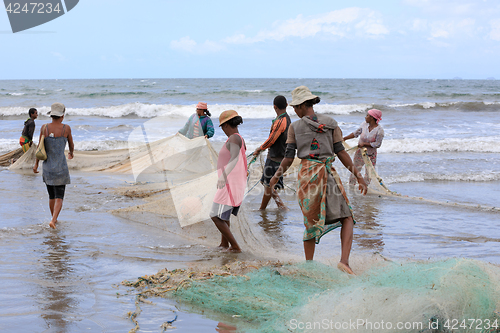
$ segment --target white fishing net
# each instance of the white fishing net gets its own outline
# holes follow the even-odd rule
[[[252,209],[245,200],[237,217],[231,217],[231,230],[244,252],[255,254],[261,258],[300,262],[282,266],[256,265],[255,270],[244,275],[226,277],[213,274],[206,282],[195,280],[193,273],[186,276],[182,288],[174,288],[172,293],[161,293],[167,297],[172,297],[192,305],[196,309],[211,309],[242,318],[241,326],[245,331],[284,332],[295,330],[297,325],[327,325],[328,329],[347,332],[374,331],[368,324],[381,326],[381,321],[395,325],[399,323],[422,323],[416,329],[403,327],[399,331],[414,332],[433,331],[446,333],[445,320],[466,320],[471,319],[499,321],[499,267],[467,259],[451,259],[437,262],[379,263],[381,259],[363,259],[362,254],[351,259],[360,276],[351,278],[330,265],[324,265],[319,262],[303,262],[303,256],[294,257],[244,212]],[[76,151],[74,159],[67,162],[71,170],[130,174],[134,177],[135,183],[114,190],[119,194],[142,199],[132,206],[111,211],[132,221],[162,229],[198,244],[212,247],[218,244],[221,236],[209,216],[217,181],[217,154],[209,141],[202,136],[191,140],[179,134],[149,143],[147,125],[131,132],[129,149],[106,151]],[[382,195],[405,197],[387,189],[368,158],[363,156],[370,180],[370,192]],[[265,159],[261,156],[250,165],[247,192],[258,186]],[[34,162],[34,146],[11,166],[11,170],[31,169]],[[292,167],[284,182],[293,189],[296,185],[296,168]],[[336,161],[335,167],[347,185],[349,173]],[[302,326],[301,331],[316,332],[318,327]],[[352,321],[356,324],[352,330],[350,325],[337,329],[336,324],[343,325]],[[148,282],[146,288],[165,287],[160,283],[154,285]],[[174,273],[161,271],[162,277]],[[322,260],[336,262],[336,257]],[[379,331],[398,331],[394,329]]]
[[[396,196],[404,199],[420,201],[435,204],[449,206],[463,207],[471,209],[487,210],[488,211],[500,212],[500,207],[493,207],[485,205],[475,205],[459,202],[434,200],[421,197],[416,197],[398,193],[389,189],[377,172],[366,152],[366,148],[361,148],[361,155],[364,162],[362,174],[365,175],[365,171],[369,179],[368,189],[369,193],[387,196]],[[337,159],[334,165],[341,176],[342,181],[345,187],[349,182],[349,174]],[[353,160],[355,154],[358,149],[357,146],[350,146],[348,143],[344,142],[344,147]]]

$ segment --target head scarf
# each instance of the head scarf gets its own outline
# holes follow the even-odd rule
[[[372,109],[368,111],[368,114],[374,118],[376,120],[377,124],[382,120],[382,112],[380,110],[376,109]]]

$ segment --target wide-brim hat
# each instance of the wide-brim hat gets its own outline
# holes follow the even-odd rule
[[[318,96],[312,94],[310,90],[305,86],[299,86],[292,91],[292,100],[289,104],[290,106],[294,106],[299,105],[309,100],[314,99]]]
[[[208,103],[203,102],[199,102],[196,107],[198,109],[206,110],[208,109],[207,104]]]
[[[234,110],[226,110],[221,113],[219,117],[219,126],[223,125],[224,123],[233,118],[239,116],[239,114]]]
[[[48,114],[48,115],[53,116],[60,116],[58,117],[64,116],[65,112],[65,108],[64,104],[60,103],[55,103],[51,105],[51,109]]]

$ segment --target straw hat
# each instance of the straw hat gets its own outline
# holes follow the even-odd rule
[[[224,111],[220,114],[219,119],[220,126],[229,120],[240,115],[234,110],[227,110],[225,111]]]
[[[308,100],[310,100],[315,98],[318,96],[313,95],[310,91],[306,86],[299,86],[292,91],[292,100],[289,104],[290,106],[294,106],[299,105]]]
[[[60,117],[64,115],[65,113],[65,108],[64,104],[60,103],[55,103],[51,105],[51,109],[48,114],[48,115],[53,116],[58,116]]]

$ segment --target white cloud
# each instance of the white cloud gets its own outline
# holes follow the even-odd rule
[[[482,6],[476,2],[478,1],[464,0],[405,0],[404,3],[413,6],[421,8],[426,14],[436,15],[438,16],[447,15],[445,16],[454,15],[468,15],[476,8]]]
[[[367,17],[355,25],[358,30],[358,34],[365,35],[368,37],[374,37],[388,34],[389,30],[384,26],[382,20],[376,16],[374,12],[371,12]]]
[[[500,6],[496,1],[450,0],[404,0],[405,4],[418,8],[420,12],[416,14],[420,18],[415,18],[411,21],[409,29],[415,32],[423,33],[429,40],[442,39],[455,39],[458,43],[467,38],[490,38],[497,41],[498,35],[496,21],[500,14]]]
[[[201,46],[200,52],[205,53],[210,53],[222,51],[226,49],[225,46],[219,43],[207,40]]]
[[[439,28],[436,28],[431,31],[431,38],[447,38],[449,37],[449,33],[447,30]]]
[[[490,22],[491,28],[491,30],[488,36],[492,39],[496,41],[500,41],[500,19],[497,19]]]
[[[334,11],[319,15],[305,17],[299,14],[296,18],[274,23],[272,29],[260,31],[255,37],[247,37],[242,34],[235,35],[222,40],[229,44],[262,42],[268,40],[284,41],[287,38],[299,37],[297,38],[307,38],[316,36],[322,34],[326,36],[331,36],[343,38],[355,35],[370,38],[375,38],[389,33],[389,31],[384,25],[380,15],[372,10],[352,7]]]
[[[179,39],[180,40],[175,40],[171,41],[170,46],[172,49],[190,52],[192,52],[195,50],[197,43],[188,36],[186,36]]]
[[[278,41],[282,41],[288,38],[310,38],[320,35],[341,38],[356,36],[366,38],[378,38],[389,33],[389,29],[385,27],[380,14],[372,10],[352,7],[317,15],[304,17],[303,15],[299,15],[295,18],[275,22],[270,29],[260,31],[254,36],[249,37],[242,34],[235,34],[224,39],[220,42],[216,42],[207,40],[203,44],[199,44],[188,36],[183,37],[177,40],[171,41],[170,46],[172,49],[186,52],[217,52],[225,49],[227,44],[248,44],[273,40]]]
[[[429,39],[444,38],[458,38],[460,39],[466,36],[473,36],[478,28],[476,27],[475,20],[470,18],[460,20],[438,21],[430,24],[430,35]]]

